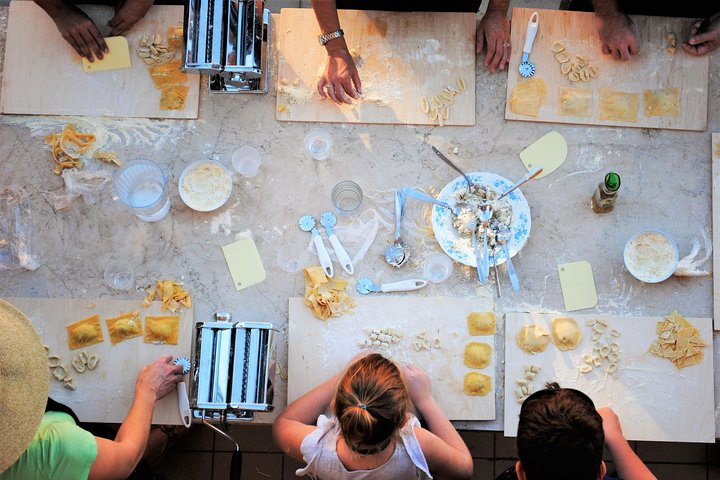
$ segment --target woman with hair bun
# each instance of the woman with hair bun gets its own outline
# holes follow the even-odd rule
[[[352,362],[345,371],[333,377],[287,406],[274,423],[273,432],[275,442],[291,457],[306,462],[306,467],[297,470],[296,474],[322,480],[363,479],[430,479],[435,475],[445,478],[471,478],[474,464],[468,449],[431,394],[431,380],[425,372],[409,364],[401,370],[395,363],[377,353],[372,353]],[[424,417],[428,430],[421,426],[413,411]]]

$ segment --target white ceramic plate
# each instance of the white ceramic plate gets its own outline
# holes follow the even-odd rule
[[[468,266],[476,267],[477,262],[471,241],[462,241],[457,231],[453,226],[452,215],[448,209],[435,205],[432,211],[432,223],[435,236],[442,249],[453,259]],[[528,238],[531,226],[530,210],[527,201],[518,188],[506,197],[512,207],[512,220],[510,226],[512,236],[508,244],[510,257],[514,256],[522,249]],[[499,192],[503,192],[511,188],[514,183],[494,173],[484,172],[472,172],[467,175],[475,183],[489,187]],[[458,190],[466,188],[467,184],[463,176],[459,176],[446,185],[437,197],[440,200],[452,204],[456,202],[455,194]],[[497,263],[502,265],[506,260],[504,252],[499,249]],[[492,251],[488,251],[491,265],[493,260]]]
[[[232,193],[232,176],[222,164],[211,160],[201,160],[190,163],[179,176],[178,187],[180,197],[186,205],[196,211],[205,212],[216,210],[226,203]]]

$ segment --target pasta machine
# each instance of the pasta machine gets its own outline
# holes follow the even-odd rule
[[[218,420],[223,424],[229,420],[253,420],[255,412],[273,411],[273,384],[276,365],[275,343],[277,330],[268,322],[233,322],[230,313],[216,313],[212,322],[196,322],[192,354],[190,407],[195,418],[205,420]]]
[[[183,70],[187,72],[196,72],[209,75],[209,88],[211,93],[266,93],[268,89],[268,36],[269,10],[264,9],[264,0],[186,0],[184,15],[184,35]]]

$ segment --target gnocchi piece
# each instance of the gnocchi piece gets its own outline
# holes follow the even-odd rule
[[[86,367],[84,363],[79,359],[73,359],[72,364],[73,368],[79,373],[83,373],[85,371]]]
[[[556,60],[560,63],[564,63],[569,61],[571,57],[570,56],[567,52],[563,51],[561,51],[555,55]]]
[[[568,75],[571,70],[571,64],[568,62],[563,62],[565,63],[561,63],[560,67],[562,75]]]
[[[67,369],[63,365],[59,365],[53,369],[53,376],[59,381],[61,381],[65,379],[68,375]]]
[[[580,81],[580,78],[577,72],[571,71],[568,75],[569,80],[573,82],[577,82]]]
[[[76,388],[71,377],[65,377],[67,378],[63,379],[63,386],[66,388],[71,390],[75,390]]]
[[[583,365],[582,365],[579,367],[579,371],[583,373],[589,373],[593,368],[591,365],[587,364]]]
[[[54,368],[60,366],[61,362],[61,358],[57,355],[51,355],[49,356],[48,357],[48,365],[50,368]]]
[[[93,370],[95,369],[99,361],[99,357],[95,354],[93,354],[89,356],[87,366],[88,369]]]
[[[560,41],[556,41],[552,44],[551,48],[552,52],[557,53],[559,53],[565,50],[565,44]]]

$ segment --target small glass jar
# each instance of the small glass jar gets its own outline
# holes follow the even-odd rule
[[[592,208],[595,213],[605,213],[613,210],[617,196],[617,192],[621,183],[620,176],[614,172],[609,172],[605,177],[603,182],[600,182],[593,195],[591,200]]]

